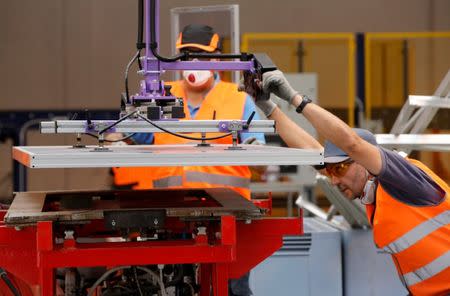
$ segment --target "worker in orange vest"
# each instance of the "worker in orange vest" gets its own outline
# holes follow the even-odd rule
[[[217,72],[203,71],[182,71],[183,80],[167,83],[172,86],[171,91],[172,95],[183,98],[185,118],[187,120],[203,120],[222,119],[247,120],[256,109],[253,100],[247,93],[238,91],[237,84],[222,81]],[[116,187],[125,186],[130,186],[134,189],[167,188],[198,188],[225,187],[233,189],[244,197],[250,200],[250,192],[249,188],[251,173],[247,166],[189,166],[185,167],[139,167],[113,168],[114,182]],[[180,34],[176,44],[177,50],[201,53],[219,53],[221,49],[221,41],[219,36],[210,26],[193,24],[185,27]],[[164,133],[140,133],[133,136],[132,140],[137,144],[184,144],[190,141]],[[229,285],[230,295],[243,296],[252,295],[248,284],[249,273],[238,280],[231,280]],[[264,134],[259,133],[241,133],[239,137],[240,143],[253,144],[265,144]],[[230,135],[229,137],[208,141],[209,143],[232,144],[232,139]],[[253,118],[253,120],[261,119],[257,112]],[[190,134],[190,136],[200,137],[200,134]],[[215,135],[209,133],[206,137]]]
[[[166,84],[172,85],[171,92],[174,96],[183,98],[186,120],[237,119],[247,120],[256,108],[252,99],[249,95],[243,92],[239,92],[236,84],[222,81],[216,72],[203,70],[203,71],[182,71],[183,80]],[[135,189],[191,187],[195,188],[224,187],[231,188],[249,200],[250,194],[249,186],[251,174],[248,166],[211,166],[207,167],[190,166],[186,167],[159,167],[113,168],[115,186],[130,186]],[[221,51],[221,41],[219,35],[209,26],[192,24],[185,27],[179,37],[176,44],[177,49],[181,51],[216,53]],[[139,133],[131,138],[136,144],[186,144],[188,140],[164,133],[148,134]],[[265,144],[264,135],[260,133],[240,133],[240,143]],[[231,144],[232,140],[230,136],[225,138],[209,141],[209,143]],[[260,119],[257,112],[253,120]]]
[[[450,295],[450,186],[420,161],[404,157],[398,153],[379,147],[373,134],[364,129],[353,129],[331,113],[315,104],[305,95],[301,95],[291,87],[281,71],[266,72],[259,84],[263,91],[261,96],[255,98],[256,104],[270,119],[275,120],[278,132],[287,145],[291,147],[324,149],[324,167],[321,172],[326,173],[333,184],[337,186],[344,195],[350,199],[359,198],[366,206],[367,216],[373,228],[374,241],[378,248],[390,253],[403,283],[412,295]],[[270,99],[270,92],[289,103],[312,124],[319,134],[327,140],[323,148],[321,144],[292,122]]]

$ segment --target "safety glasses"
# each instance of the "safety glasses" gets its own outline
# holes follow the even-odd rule
[[[326,168],[325,166],[326,171],[329,176],[341,177],[345,175],[348,170],[350,166],[354,161],[350,159],[339,163],[331,164],[326,164]]]

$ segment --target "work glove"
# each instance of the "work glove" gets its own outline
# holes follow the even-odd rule
[[[264,94],[268,94],[272,93],[274,94],[283,100],[287,101],[290,105],[295,96],[299,93],[292,88],[282,72],[278,70],[273,71],[267,72],[263,74],[262,89]]]
[[[271,93],[262,91],[261,90],[260,95],[252,97],[254,98],[255,104],[263,113],[266,117],[269,117],[273,112],[277,106],[274,102],[270,100],[270,94]],[[253,93],[254,91],[246,88],[250,86],[245,86],[243,81],[241,81],[240,85],[239,83],[238,91],[245,91],[248,93]],[[259,88],[262,90],[262,82],[258,80],[256,82]]]
[[[255,105],[263,112],[266,117],[269,117],[273,112],[277,106],[270,98],[266,100],[257,100],[255,101]]]

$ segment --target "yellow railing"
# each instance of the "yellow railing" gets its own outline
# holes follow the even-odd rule
[[[347,56],[348,78],[348,122],[350,126],[354,125],[355,86],[356,81],[355,72],[355,65],[356,61],[355,52],[355,37],[354,33],[246,33],[242,35],[241,52],[248,52],[249,50],[251,41],[278,41],[301,40],[343,40],[347,42],[348,50]]]
[[[422,39],[426,38],[430,39],[435,38],[450,38],[450,32],[400,32],[384,33],[381,32],[377,33],[365,33],[365,54],[365,62],[364,60],[365,68],[365,110],[366,116],[369,120],[371,118],[373,97],[372,99],[372,77],[373,73],[372,64],[372,51],[373,43],[376,39],[377,41],[384,40],[401,40]],[[415,67],[415,64],[410,66]]]

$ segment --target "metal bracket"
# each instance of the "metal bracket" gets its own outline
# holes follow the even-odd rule
[[[105,226],[108,230],[125,229],[140,228],[161,228],[165,226],[166,211],[163,209],[159,210],[136,210],[110,211],[104,212],[104,216]]]

